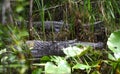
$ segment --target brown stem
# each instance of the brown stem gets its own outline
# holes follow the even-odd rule
[[[32,16],[32,12],[33,4],[33,0],[30,0],[30,5],[29,18],[29,39],[32,40],[33,38],[33,29]]]

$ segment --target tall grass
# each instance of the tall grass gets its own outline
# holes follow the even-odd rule
[[[119,24],[114,21],[116,21],[116,17],[118,14],[118,16],[120,15],[119,0],[118,1],[116,0],[101,0],[93,1],[89,0],[81,1],[77,0],[77,1],[70,0],[64,1],[59,1],[53,0],[53,4],[51,3],[45,3],[49,5],[46,5],[44,4],[43,0],[39,1],[41,0],[35,0],[39,11],[39,13],[41,17],[42,27],[42,31],[44,34],[44,38],[46,38],[45,35],[45,29],[44,25],[45,17],[44,18],[45,14],[46,16],[45,10],[49,11],[50,8],[50,12],[47,15],[50,15],[47,17],[52,19],[53,20],[57,20],[53,18],[57,17],[54,15],[59,15],[57,14],[61,11],[63,11],[60,16],[63,16],[62,21],[63,19],[65,23],[69,23],[70,25],[70,31],[72,35],[72,39],[73,39],[75,35],[74,30],[75,15],[76,12],[79,12],[81,17],[80,20],[81,20],[83,24],[90,23],[94,23],[96,21],[103,21],[106,23],[104,24],[108,29],[109,27],[109,32],[111,32],[115,30],[116,29],[118,29],[118,25],[115,24]],[[93,31],[93,25],[91,28],[91,31]],[[64,9],[58,9],[59,7],[63,8]],[[46,6],[46,8],[44,7]],[[58,7],[56,7],[57,5]],[[56,11],[57,10],[59,11]]]
[[[44,10],[44,0],[35,0],[35,1],[37,5],[38,11],[39,9],[39,13],[41,20],[42,26],[42,30],[44,39],[42,40],[46,40],[45,29],[44,20],[45,22],[44,13],[45,13]]]

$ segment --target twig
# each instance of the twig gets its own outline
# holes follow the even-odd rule
[[[32,40],[33,38],[33,29],[32,16],[32,12],[33,4],[33,0],[30,0],[30,5],[29,18],[29,39]]]

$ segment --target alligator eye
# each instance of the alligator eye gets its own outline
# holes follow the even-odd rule
[[[117,49],[117,47],[113,47],[116,49]]]

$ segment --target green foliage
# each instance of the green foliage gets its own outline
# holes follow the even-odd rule
[[[85,46],[80,47],[76,46],[72,46],[62,49],[66,56],[62,57],[58,56],[58,57],[54,56],[50,57],[48,56],[44,56],[36,63],[33,62],[33,58],[27,54],[30,54],[30,51],[26,45],[25,42],[28,38],[28,34],[27,29],[22,27],[22,29],[14,25],[14,26],[10,24],[6,25],[1,25],[0,23],[0,73],[11,74],[15,73],[16,74],[26,74],[30,68],[32,73],[33,74],[51,73],[54,74],[63,74],[61,73],[71,74],[75,72],[79,73],[96,74],[104,74],[107,70],[107,74],[120,74],[120,31],[116,31],[112,33],[108,39],[107,43],[108,47],[111,51],[107,50],[94,50],[90,48],[92,47],[83,47]],[[38,21],[38,20],[42,22],[42,31],[44,35],[43,36],[44,40],[46,40],[44,22],[45,21],[49,19],[52,20],[59,20],[57,19],[67,22],[65,23],[70,23],[70,32],[74,33],[74,27],[75,17],[79,15],[75,15],[76,12],[80,13],[81,18],[80,16],[79,18],[82,22],[82,24],[87,23],[88,23],[100,20],[105,22],[105,27],[111,32],[115,30],[120,28],[119,26],[120,22],[119,17],[116,16],[120,16],[120,5],[119,0],[101,0],[97,1],[93,0],[86,0],[82,1],[82,0],[79,3],[79,0],[34,0],[33,7],[33,19],[34,21]],[[29,6],[29,1],[23,0],[17,0],[11,4],[13,11],[12,13],[15,21],[18,20],[23,22],[24,20],[28,22]],[[75,34],[74,34],[72,34],[73,39]],[[24,26],[26,25],[24,24],[20,24]]]
[[[7,27],[0,24],[0,48],[3,48],[7,45],[6,44],[10,42],[11,40],[9,37],[8,32],[9,34],[8,28],[5,28]]]
[[[71,47],[70,45],[70,47],[62,49],[64,53],[65,53],[67,57],[72,57],[79,56],[79,57],[85,54],[86,54],[87,51],[91,49],[89,47],[85,47],[81,48],[83,47],[80,48],[76,46]]]
[[[25,73],[28,68],[27,64],[26,66],[25,55],[22,53],[25,53],[25,51],[23,51],[23,45],[25,45],[24,42],[27,38],[28,36],[28,32],[24,29],[19,29],[16,25],[16,28],[14,25],[14,28],[11,24],[11,26],[4,25],[0,25],[1,29],[1,34],[0,32],[1,36],[0,34],[1,40],[1,44],[2,44],[0,48],[4,48],[5,49],[0,49],[0,60],[1,58],[0,63],[1,68],[2,68],[4,69],[0,72],[4,72],[5,69],[9,68],[11,71],[12,69],[17,71],[17,72],[21,74]],[[8,73],[6,70],[5,73]]]
[[[114,32],[113,32],[108,39],[107,44],[109,49],[113,52],[114,56],[109,53],[108,56],[109,59],[113,61],[110,61],[111,65],[113,69],[112,70],[113,73],[115,73],[119,74],[120,72],[120,66],[119,68],[120,64],[119,65],[120,61],[120,37],[119,39],[120,35],[120,31],[119,30]]]
[[[45,12],[44,8],[45,10],[44,4],[44,0],[39,1],[41,0],[35,0],[35,1],[37,5],[37,7],[39,11],[40,19],[42,20],[40,20],[42,24],[42,30],[44,39],[42,40],[46,40],[45,29],[44,23],[45,19]],[[41,4],[40,5],[40,3],[41,3]]]
[[[79,55],[81,52],[82,51],[84,50],[79,48],[75,46],[74,47],[70,47],[63,49],[63,51],[67,56],[72,57]]]
[[[0,25],[1,29],[0,30],[0,48],[4,48],[8,45],[12,44],[16,42],[17,44],[18,41],[22,41],[23,40],[24,42],[25,38],[27,38],[28,34],[28,33],[25,29],[21,30],[19,28],[11,26],[12,27],[8,26],[9,27],[2,25]]]
[[[22,22],[29,17],[26,16],[29,16],[25,14],[30,13],[28,11],[28,7],[27,7],[29,4],[29,2],[25,0],[18,0],[14,2],[16,3],[14,4],[15,3],[12,4],[13,12],[14,13],[13,16],[16,21],[21,21]],[[26,10],[27,10],[27,11],[26,12]]]
[[[91,68],[89,65],[79,64],[77,64],[73,66],[73,69],[79,69],[83,70]]]
[[[12,26],[0,25],[0,29],[1,27],[0,32],[0,48],[4,48],[9,45],[12,44],[18,43],[20,41],[25,41],[23,40],[27,39],[28,35],[28,32],[24,29],[19,29],[16,25],[16,28],[14,25],[14,27],[11,25]]]
[[[35,69],[32,73],[33,74],[42,74],[42,70],[38,68],[39,69]]]
[[[112,33],[108,39],[107,44],[109,48],[114,54],[115,58],[118,59],[120,58],[120,37],[119,39],[120,35],[120,31],[116,31]]]
[[[69,65],[66,60],[65,60],[60,57],[56,57],[52,59],[54,60],[53,61],[56,63],[54,64],[51,62],[47,62],[45,65],[45,73],[47,74],[51,74],[49,73],[53,74],[57,73],[58,74],[71,74],[71,69]]]

